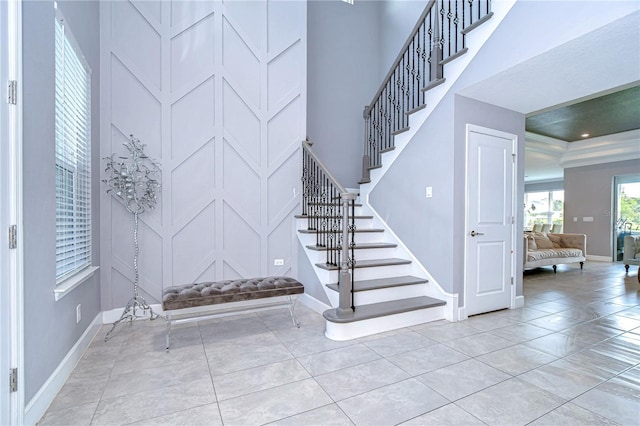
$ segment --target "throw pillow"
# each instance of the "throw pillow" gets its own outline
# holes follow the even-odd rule
[[[539,233],[534,233],[535,242],[538,249],[553,249],[554,247],[552,241],[548,238],[546,233],[545,233],[537,232]]]
[[[552,243],[554,248],[562,248],[562,240],[561,236],[557,234],[552,234],[551,233],[547,234],[547,236]]]
[[[526,238],[527,238],[527,242],[528,250],[537,250],[537,246],[534,237],[531,235],[527,235]]]

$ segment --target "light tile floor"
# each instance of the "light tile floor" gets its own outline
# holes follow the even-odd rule
[[[235,316],[214,321],[186,324],[173,332],[172,351],[164,352],[164,321],[143,321],[121,327],[109,342],[102,341],[108,327],[103,328],[87,351],[39,424],[44,425],[134,424],[171,425],[248,425],[269,424],[292,425],[387,425],[398,424],[479,425],[640,424],[640,292],[635,272],[627,278],[622,265],[588,262],[582,272],[577,265],[559,266],[557,275],[545,268],[526,272],[524,283],[525,307],[476,316],[459,323],[440,321],[346,342],[334,342],[323,337],[324,322],[321,316],[305,307],[296,308],[301,329],[292,327],[286,310]]]

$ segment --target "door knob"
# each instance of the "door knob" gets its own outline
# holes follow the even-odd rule
[[[477,232],[474,230],[472,230],[470,234],[473,237],[477,236],[484,235],[484,233]]]

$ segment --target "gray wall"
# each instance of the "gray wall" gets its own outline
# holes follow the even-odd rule
[[[24,92],[23,153],[24,259],[24,327],[25,403],[30,401],[100,311],[98,273],[58,301],[53,300],[56,280],[55,263],[55,183],[54,128],[54,16],[53,1],[23,1],[23,82]],[[93,260],[96,265],[99,258],[99,181],[99,31],[98,2],[58,1],[59,6],[75,36],[92,70],[92,155],[93,181],[92,188],[93,230]],[[82,321],[76,325],[76,307],[82,304]]]
[[[465,125],[469,123],[517,134],[520,142],[524,141],[524,115],[460,96],[448,96],[440,103],[371,194],[370,201],[373,206],[432,275],[446,292],[459,293],[461,306],[464,301],[464,274],[463,261],[464,257],[465,201]],[[426,186],[433,186],[433,198],[425,199],[424,193]],[[522,143],[518,144],[518,152],[522,154]],[[521,277],[518,286],[518,294],[521,294]],[[444,123],[454,123],[454,125],[441,125]],[[518,193],[523,194],[520,186]]]
[[[429,0],[385,0],[380,2],[380,10],[378,27],[380,43],[379,46],[380,64],[379,72],[380,80],[377,85],[378,86],[382,83],[382,79],[386,75],[412,30],[427,4]],[[371,93],[366,101],[369,102],[374,93]]]
[[[613,251],[613,219],[611,215],[613,208],[613,176],[622,176],[632,174],[637,174],[640,170],[640,159],[580,167],[566,168],[564,174],[565,203],[564,210],[564,232],[571,233],[583,233],[587,235],[587,255],[603,256],[611,258]],[[582,217],[593,217],[593,222],[584,222]],[[577,217],[578,221],[573,223],[573,217]]]
[[[355,188],[361,175],[364,132],[363,108],[370,102],[426,5],[427,0],[407,1],[388,1],[358,0],[353,6],[339,0],[308,1],[307,23],[308,27],[308,69],[307,134],[314,143],[313,149],[342,185]]]
[[[378,88],[382,77],[378,76],[379,60],[378,46],[380,41],[377,26],[380,3],[371,1],[356,1],[354,5],[335,0],[331,1],[309,1],[307,15],[308,46],[307,65],[308,74],[307,87],[307,136],[314,142],[313,149],[341,184],[347,187],[355,187],[361,176],[361,162],[363,150],[364,130],[363,109]]]

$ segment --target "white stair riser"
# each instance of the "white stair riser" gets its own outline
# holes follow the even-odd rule
[[[355,268],[354,275],[356,281],[370,280],[374,280],[378,278],[385,278],[402,277],[407,275],[411,275],[412,270],[411,265],[393,265],[389,266],[378,266],[374,268]],[[326,284],[334,284],[338,282],[339,276],[339,271],[328,271],[324,269],[316,267],[316,272],[321,283]]]
[[[373,227],[373,219],[358,219],[355,221],[356,229],[369,229]],[[305,230],[309,228],[309,223],[307,219],[296,219],[297,225],[296,229]]]
[[[384,232],[364,232],[362,233],[356,233],[355,238],[356,243],[373,243],[386,242],[383,240]],[[298,233],[298,236],[303,246],[311,245],[315,245],[317,240],[315,234],[303,233]]]
[[[391,287],[373,290],[362,291],[354,293],[354,299],[356,307],[358,306],[389,301],[422,296],[425,296],[425,283],[411,285]],[[334,293],[339,294],[335,290]]]
[[[411,270],[410,264],[408,265],[393,265],[381,267],[377,267],[355,268],[354,275],[356,281],[377,279],[380,278],[387,278],[410,275],[409,271]]]
[[[326,321],[325,336],[331,340],[342,341],[354,339],[396,329],[422,324],[443,319],[445,318],[445,308],[442,306],[408,312],[344,324]]]
[[[356,260],[366,260],[386,258],[392,258],[396,257],[396,248],[382,248],[378,249],[365,249],[355,250],[355,256]],[[309,250],[309,259],[313,264],[326,262],[327,255],[326,251]]]
[[[393,265],[391,266],[377,267],[355,268],[354,275],[356,281],[387,278],[411,275],[411,265]],[[339,278],[339,270],[329,271],[316,267],[320,281],[323,283],[337,283]]]

